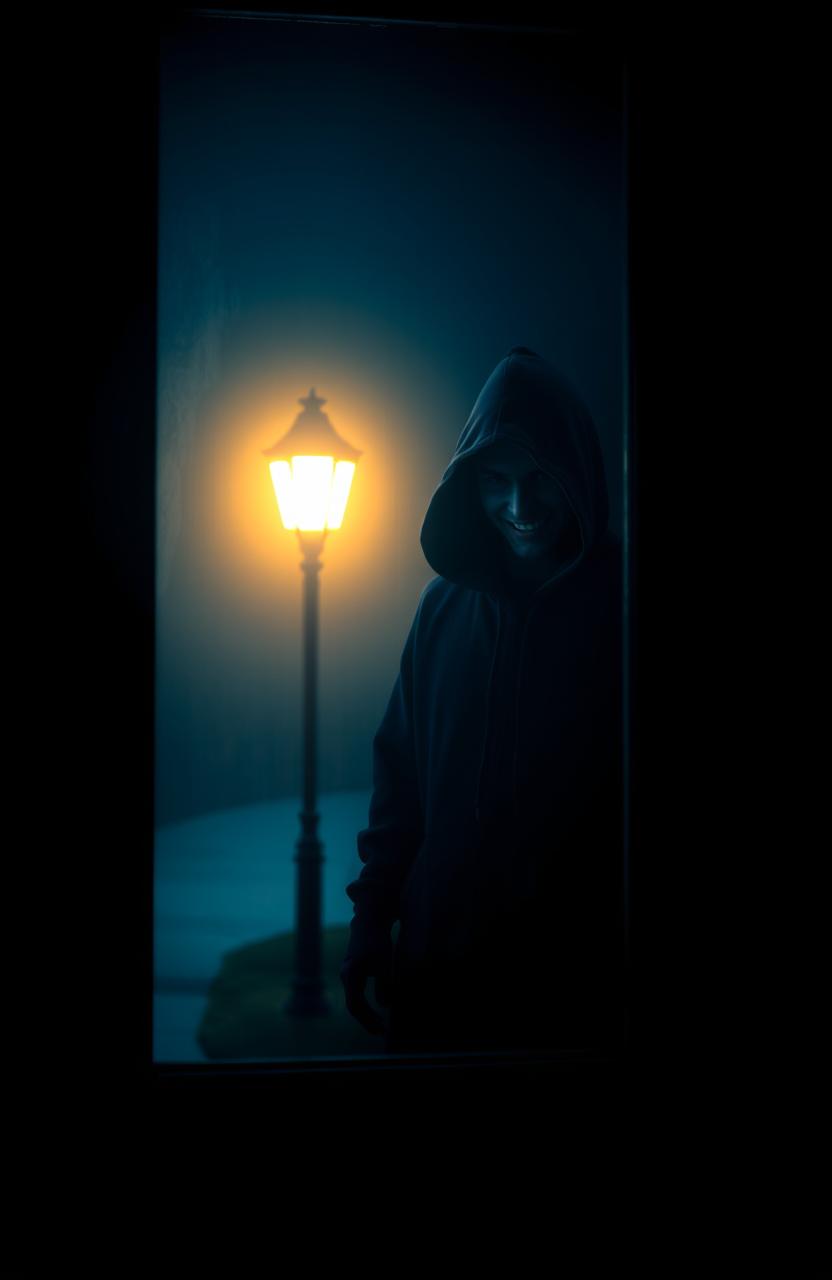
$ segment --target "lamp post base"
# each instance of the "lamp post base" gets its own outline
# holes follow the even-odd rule
[[[300,814],[302,833],[297,842],[294,860],[297,865],[297,895],[295,950],[295,969],[292,986],[292,993],[284,1007],[284,1012],[293,1016],[325,1015],[332,1012],[332,1006],[326,994],[322,974],[321,889],[321,870],[324,859],[322,842],[316,837],[319,816],[316,811],[304,809]]]

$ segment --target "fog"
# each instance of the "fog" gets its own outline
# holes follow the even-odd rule
[[[159,827],[207,813],[301,795],[301,589],[297,538],[282,528],[263,451],[288,430],[313,385],[337,431],[362,451],[342,528],[327,535],[320,584],[318,785],[322,794],[370,788],[372,738],[386,704],[420,591],[434,575],[418,544],[422,519],[481,385],[511,345],[526,344],[555,362],[580,390],[598,423],[608,473],[613,527],[621,532],[625,222],[619,74],[615,62],[584,38],[431,29],[190,19],[165,36],[161,58],[157,494],[156,822]]]

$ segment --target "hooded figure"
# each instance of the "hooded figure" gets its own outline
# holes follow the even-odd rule
[[[388,1052],[550,1047],[591,1048],[616,1042],[623,1024],[622,643],[621,543],[608,528],[608,500],[600,445],[588,409],[549,363],[525,347],[515,347],[499,362],[479,395],[423,521],[420,544],[436,575],[421,593],[388,706],[373,743],[373,786],[368,825],[356,836],[363,872],[345,890],[355,906],[348,947],[341,969],[348,1010],[371,1031],[385,1032]],[[377,999],[391,1008],[387,1026],[367,1002],[363,987],[375,975]]]

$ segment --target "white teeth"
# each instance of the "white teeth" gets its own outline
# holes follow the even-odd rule
[[[539,521],[533,524],[520,524],[513,522],[509,522],[516,530],[523,532],[529,532],[539,528],[542,522]]]

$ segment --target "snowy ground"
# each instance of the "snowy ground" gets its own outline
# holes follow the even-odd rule
[[[204,1062],[194,1035],[205,1007],[207,992],[226,951],[292,929],[295,897],[295,845],[300,832],[299,797],[272,803],[226,810],[158,829],[155,844],[154,942],[154,1060],[158,1062]],[[353,910],[344,888],[362,870],[356,847],[356,834],[367,822],[370,791],[350,791],[319,796],[319,837],[323,844],[323,924],[348,924]]]

